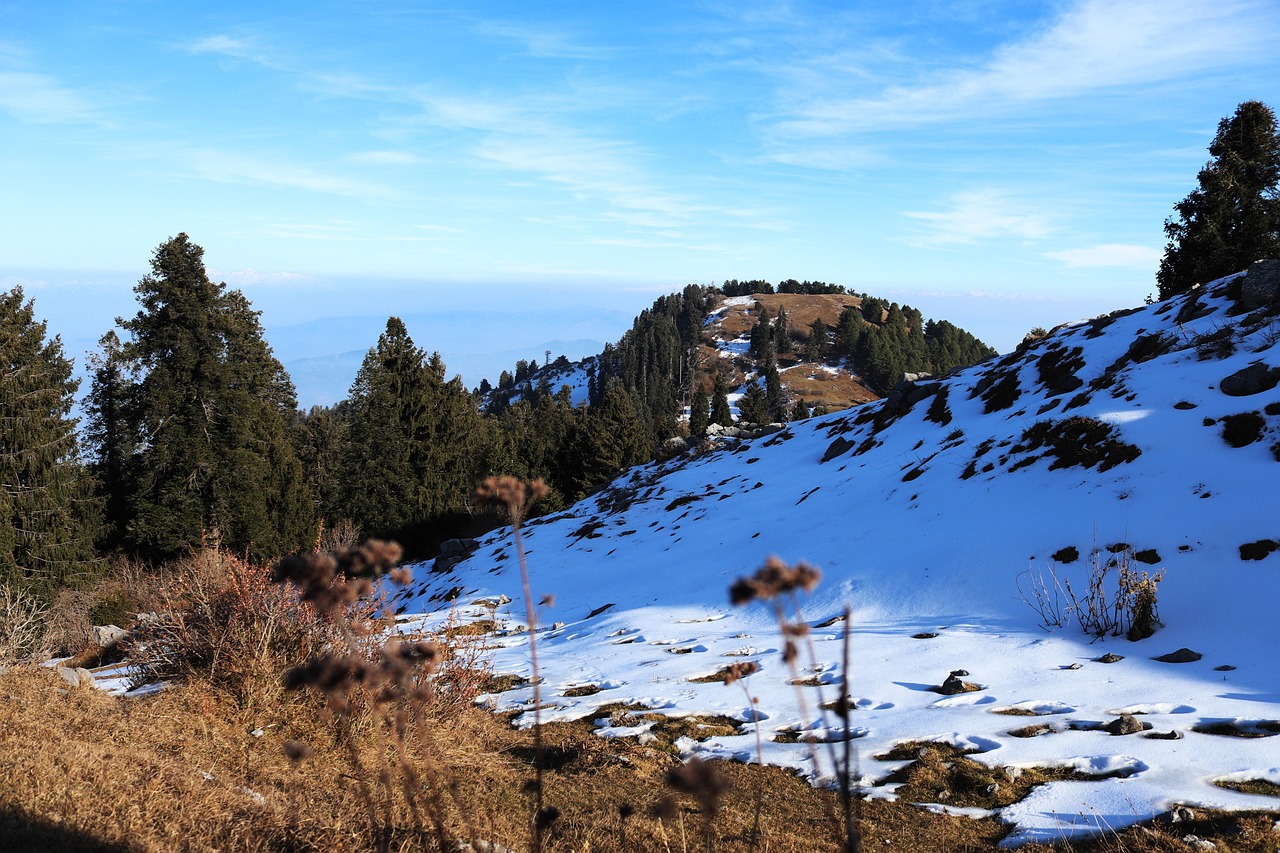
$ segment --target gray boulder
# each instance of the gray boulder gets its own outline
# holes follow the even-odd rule
[[[1242,283],[1240,301],[1241,305],[1249,310],[1280,302],[1280,259],[1263,259],[1254,262],[1250,267]]]
[[[93,642],[100,648],[105,648],[116,644],[129,633],[116,625],[105,625],[103,626],[92,626],[92,634]]]
[[[1256,362],[1222,379],[1219,384],[1219,389],[1229,396],[1249,396],[1270,390],[1280,383],[1280,368],[1276,368],[1262,362]]]

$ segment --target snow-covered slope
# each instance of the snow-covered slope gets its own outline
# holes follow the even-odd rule
[[[726,589],[773,554],[819,566],[825,579],[804,604],[829,702],[839,675],[843,606],[851,605],[853,723],[864,783],[879,783],[904,763],[873,759],[903,741],[937,740],[979,750],[974,759],[992,765],[1073,767],[1106,780],[1051,782],[1000,814],[1014,826],[1011,843],[1124,825],[1182,803],[1229,808],[1280,808],[1280,798],[1240,794],[1212,784],[1225,779],[1280,780],[1280,737],[1229,737],[1195,730],[1226,722],[1259,736],[1280,732],[1280,630],[1280,553],[1269,554],[1265,541],[1280,538],[1280,307],[1244,312],[1237,301],[1241,280],[1235,276],[1174,300],[1061,328],[1021,351],[835,416],[790,425],[782,433],[632,470],[594,497],[524,529],[535,597],[555,596],[539,636],[547,718],[577,718],[606,703],[635,703],[669,714],[723,713],[744,721],[738,735],[680,742],[689,753],[754,759],[753,711],[740,687],[694,681],[737,661],[757,661],[762,671],[747,679],[766,738],[765,759],[812,772],[805,745],[774,740],[787,729],[822,727],[814,686],[801,716],[776,624],[762,605],[730,606]],[[519,571],[509,529],[490,535],[470,558],[443,572],[424,564],[397,603],[404,619],[431,624],[452,597],[463,613],[498,620],[494,670],[529,675]],[[1138,642],[1110,636],[1095,640],[1073,623],[1049,631],[1018,589],[1052,569],[1081,593],[1096,549],[1099,560],[1126,558],[1134,569],[1166,572],[1158,587],[1159,631]],[[1090,730],[1130,713],[1175,740]],[[930,691],[958,668],[982,690],[949,697]],[[500,708],[530,707],[527,688],[494,695]],[[1196,662],[1166,663],[1153,659],[1186,646],[1204,656]],[[1030,722],[1049,725],[1038,738],[1010,735]],[[639,729],[601,729],[605,735],[637,735]],[[1038,714],[1033,720],[1007,714],[1010,708]]]

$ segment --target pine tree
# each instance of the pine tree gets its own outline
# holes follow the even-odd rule
[[[786,422],[788,413],[784,402],[780,377],[776,362],[771,356],[766,363],[764,374],[765,406],[767,413],[766,417],[772,422]]]
[[[710,417],[710,422],[722,426],[731,426],[733,422],[732,412],[727,398],[728,388],[727,383],[723,375],[717,371],[714,379]]]
[[[133,381],[121,342],[114,331],[108,331],[99,341],[99,352],[90,354],[88,363],[91,386],[84,405],[86,420],[84,432],[85,442],[90,454],[97,492],[103,503],[103,515],[98,544],[105,550],[114,550],[123,544],[131,516],[130,500],[134,488],[130,474],[130,461],[136,449],[129,423],[128,400]]]
[[[773,328],[774,348],[778,354],[783,355],[791,353],[793,348],[785,308],[780,306]]]
[[[769,418],[765,392],[758,382],[753,381],[748,383],[744,393],[738,402],[740,419],[741,423],[759,424],[767,422]]]
[[[0,582],[17,583],[43,596],[95,567],[93,548],[95,513],[91,482],[79,461],[79,449],[70,412],[78,385],[59,339],[45,340],[46,323],[35,321],[33,303],[25,300],[20,287],[0,294]]]
[[[486,432],[470,395],[458,377],[445,381],[445,367],[437,352],[429,356],[415,345],[401,319],[392,316],[375,346],[366,355],[349,394],[349,444],[344,467],[342,507],[346,516],[368,533],[418,539],[430,527],[442,524],[448,515],[466,511],[472,488],[485,472]]]
[[[182,233],[156,248],[151,271],[135,288],[141,308],[134,318],[120,323],[130,337],[121,350],[136,378],[129,390],[129,442],[134,448],[129,472],[132,514],[127,540],[135,549],[153,557],[168,557],[213,540],[263,560],[306,545],[314,532],[311,501],[293,443],[292,429],[296,406],[292,383],[264,340],[258,316],[241,293],[209,280],[202,261],[203,250]]]
[[[798,421],[808,419],[811,413],[807,404],[803,398],[798,398],[792,410],[790,418],[793,421]]]
[[[825,323],[819,318],[811,322],[809,338],[806,344],[805,355],[806,361],[817,362],[825,360],[828,348],[828,331]]]
[[[709,420],[709,399],[707,394],[700,384],[695,387],[691,397],[690,406],[689,433],[692,438],[700,438],[705,435]]]
[[[1164,227],[1168,242],[1156,277],[1162,299],[1228,274],[1246,269],[1256,259],[1280,256],[1280,139],[1275,112],[1259,101],[1241,103],[1233,116],[1222,119],[1209,151],[1213,158],[1198,174],[1198,187],[1174,207],[1178,216],[1167,220]]]

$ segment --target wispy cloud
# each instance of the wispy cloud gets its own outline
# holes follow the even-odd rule
[[[596,59],[616,53],[614,48],[588,45],[576,35],[552,27],[506,22],[490,21],[479,24],[478,30],[481,35],[520,43],[530,56],[541,58]]]
[[[100,117],[98,111],[89,97],[82,92],[64,85],[54,77],[45,74],[10,71],[0,71],[0,108],[22,121],[40,124],[70,124],[97,121]]]
[[[382,200],[396,200],[405,198],[407,193],[397,188],[320,171],[303,165],[275,160],[269,160],[227,151],[206,148],[190,150],[183,153],[186,165],[196,177],[216,182],[281,187],[356,198]]]
[[[1218,69],[1239,66],[1242,60],[1272,50],[1280,31],[1280,19],[1271,0],[1223,0],[1213,3],[1191,0],[1079,0],[1053,20],[1019,40],[1006,43],[978,64],[934,72],[914,83],[893,85],[870,97],[841,97],[829,88],[789,109],[779,128],[788,133],[805,136],[912,127],[1003,114],[1032,104],[1193,77]]]
[[[361,152],[349,155],[347,159],[353,162],[366,164],[395,166],[416,164],[422,162],[421,158],[409,152],[390,150],[374,151]]]
[[[270,68],[283,68],[285,63],[262,47],[257,38],[232,36],[224,34],[215,34],[182,44],[181,48],[193,55],[217,55],[251,62]]]
[[[951,197],[944,209],[933,211],[905,211],[901,214],[921,224],[916,233],[907,239],[908,244],[918,248],[971,244],[989,240],[1010,239],[1025,241],[1041,239],[1052,233],[1053,229],[1047,216],[1038,211],[1032,210],[1000,190],[984,189],[959,193]]]
[[[1086,268],[1097,267],[1153,270],[1159,262],[1163,252],[1149,246],[1125,244],[1098,244],[1098,245],[1045,253],[1047,257],[1061,262],[1071,268]]]
[[[311,276],[295,273],[281,271],[277,272],[265,272],[246,268],[238,271],[226,271],[210,269],[209,274],[212,279],[231,283],[234,286],[244,285],[283,284],[291,285],[303,283],[314,280]]]

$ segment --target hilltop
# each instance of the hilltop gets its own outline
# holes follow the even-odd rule
[[[1274,501],[1280,452],[1280,303],[1262,262],[1251,273],[1230,276],[1169,300],[1059,327],[1013,352],[942,379],[905,383],[880,402],[794,424],[759,441],[718,440],[666,461],[633,468],[594,495],[525,528],[535,597],[555,596],[554,608],[541,612],[545,718],[575,719],[606,703],[664,717],[720,714],[737,722],[677,742],[686,754],[754,760],[753,720],[763,726],[766,759],[824,779],[831,766],[814,768],[797,736],[807,731],[832,742],[854,737],[861,757],[860,782],[873,794],[997,814],[1013,826],[1007,844],[1120,827],[1183,804],[1228,809],[1276,809],[1280,760],[1270,736],[1280,731],[1276,551],[1280,533]],[[490,639],[497,671],[529,678],[520,592],[511,530],[485,536],[466,560],[417,567],[414,584],[394,602],[406,625],[436,625],[448,610],[496,624]],[[727,589],[773,554],[819,566],[825,579],[803,606],[817,658],[802,674],[809,712],[798,711],[777,625],[764,607],[731,607]],[[1132,641],[1110,630],[1087,634],[1065,608],[1065,583],[1085,600],[1092,570],[1110,608],[1120,570],[1158,595],[1153,635]],[[974,767],[1001,768],[1007,782],[1034,769],[1043,783],[1012,801],[1005,781],[966,791],[920,783],[921,740],[970,753]],[[839,681],[844,604],[851,606],[853,724],[847,732],[813,710]],[[598,720],[602,736],[642,739],[653,724],[634,713]],[[738,660],[762,667],[748,682],[756,706],[716,675]],[[529,688],[493,694],[493,702],[529,723]],[[960,671],[968,686],[951,696],[934,691]],[[1114,737],[1117,719],[1147,731]]]

